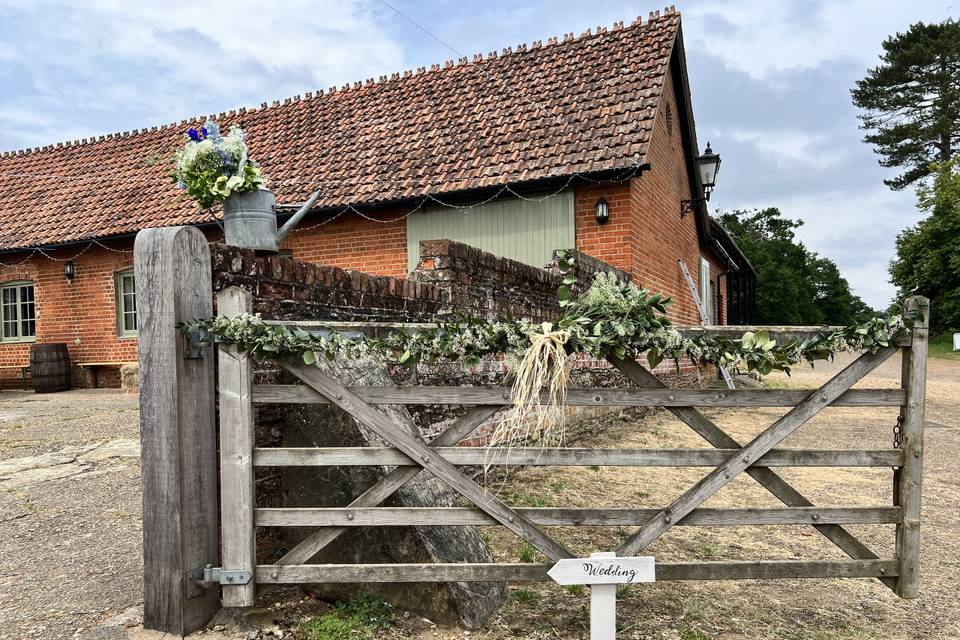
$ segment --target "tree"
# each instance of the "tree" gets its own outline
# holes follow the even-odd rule
[[[749,211],[738,210],[721,214],[718,218],[753,265],[757,275],[757,321],[761,324],[790,324],[794,325],[849,324],[867,319],[875,313],[860,298],[854,295],[834,262],[808,250],[795,236],[795,232],[804,222],[784,218],[779,209],[771,208]]]
[[[882,166],[904,168],[903,174],[884,182],[894,190],[900,190],[929,175],[931,162],[949,161],[960,147],[960,23],[949,19],[938,24],[915,23],[904,33],[889,37],[883,43],[882,64],[871,69],[852,91],[853,103],[865,111],[860,116],[861,128],[869,132],[864,138],[865,142],[875,145]]]
[[[891,281],[898,287],[900,298],[919,293],[931,299],[931,329],[936,333],[960,330],[960,156],[948,162],[936,163],[932,166],[933,176],[932,184],[918,187],[918,206],[928,217],[900,233],[896,241],[897,254],[890,264]]]

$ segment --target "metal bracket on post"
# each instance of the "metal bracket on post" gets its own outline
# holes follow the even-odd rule
[[[191,570],[187,574],[187,597],[191,598],[199,595],[214,585],[246,585],[252,580],[252,572],[243,570],[229,570],[207,564],[205,567]]]
[[[189,331],[186,335],[183,344],[184,353],[183,356],[185,360],[198,359],[203,359],[205,350],[214,344],[207,329],[202,328]]]

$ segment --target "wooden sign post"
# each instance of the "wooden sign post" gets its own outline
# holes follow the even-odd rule
[[[590,558],[577,558],[560,560],[548,571],[548,575],[557,583],[563,585],[591,585],[591,609],[590,640],[614,640],[616,633],[616,594],[618,585],[651,582],[655,582],[655,561],[653,556],[629,557],[618,557],[612,552],[592,553]]]

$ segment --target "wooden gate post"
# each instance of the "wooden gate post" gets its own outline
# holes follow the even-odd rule
[[[248,572],[252,576],[255,570],[256,560],[255,529],[253,525],[255,490],[253,459],[254,437],[254,420],[252,400],[253,363],[248,354],[242,352],[234,345],[220,344],[218,348],[220,414],[220,449],[222,505],[221,515],[223,546],[223,570]],[[218,316],[235,317],[252,311],[252,296],[248,291],[232,286],[218,295]],[[222,590],[222,605],[229,607],[246,607],[254,605],[256,593],[255,583],[252,579],[244,584],[223,585]]]
[[[896,586],[896,593],[903,598],[917,598],[919,588],[921,503],[923,461],[924,417],[927,367],[929,322],[929,300],[921,295],[907,299],[905,305],[906,311],[920,311],[923,315],[913,324],[911,346],[903,350],[902,384],[906,392],[902,414],[901,439],[900,445],[904,453],[904,462],[897,477],[898,485],[896,489],[902,511],[902,521],[896,528],[896,553],[900,563],[900,570]]]
[[[144,628],[183,636],[204,626],[220,607],[217,589],[199,590],[187,575],[209,564],[217,565],[219,542],[218,529],[214,365],[211,349],[198,359],[186,359],[178,323],[212,316],[212,274],[207,239],[192,226],[141,230],[135,241],[135,276],[137,285],[143,504],[144,586]]]

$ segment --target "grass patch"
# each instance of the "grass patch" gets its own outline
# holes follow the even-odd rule
[[[306,640],[373,640],[377,631],[392,627],[396,620],[395,612],[388,603],[368,595],[362,595],[356,599],[349,602],[337,602],[332,612],[303,623],[300,629]]]
[[[521,562],[526,563],[532,563],[535,561],[537,553],[535,548],[528,544],[524,544],[519,551],[519,558]]]
[[[929,356],[934,357],[952,360],[960,361],[960,352],[953,351],[953,341],[952,334],[941,334],[930,339],[929,346]]]
[[[703,632],[693,627],[685,626],[678,631],[678,637],[682,640],[711,640],[711,638]]]
[[[511,594],[511,598],[515,601],[522,604],[532,604],[540,601],[540,594],[535,591],[528,589],[516,589]]]

